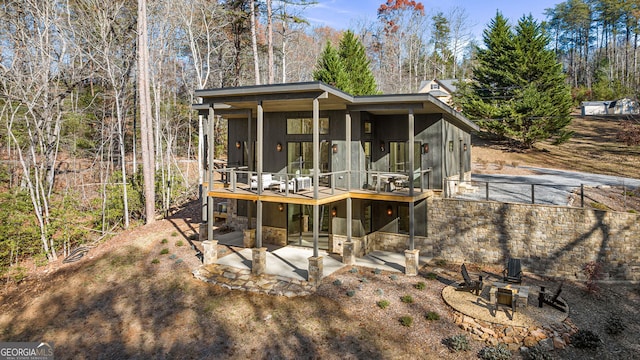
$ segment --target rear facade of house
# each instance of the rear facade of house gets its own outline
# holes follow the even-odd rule
[[[252,229],[256,240],[247,246],[258,247],[266,244],[308,246],[324,250],[341,255],[345,243],[355,243],[356,257],[373,250],[384,249],[386,240],[392,237],[413,251],[416,239],[426,238],[426,210],[428,199],[435,194],[457,191],[456,187],[470,178],[471,131],[477,130],[477,126],[430,94],[352,96],[321,82],[299,83],[201,90],[195,91],[202,103],[194,105],[204,121],[202,161],[205,168],[203,186],[203,222],[207,222],[208,234],[212,233],[212,210],[223,204],[227,212],[226,223],[237,229]],[[220,119],[227,121],[226,145],[226,162],[215,158],[213,136]]]

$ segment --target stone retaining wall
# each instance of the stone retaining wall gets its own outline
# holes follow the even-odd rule
[[[402,253],[409,248],[409,235],[384,232],[376,232],[369,235],[371,242],[371,251],[376,250],[393,252]],[[414,236],[414,244],[416,249],[420,249],[420,257],[425,252],[429,254],[432,253],[433,248],[431,239],[419,236]]]
[[[584,279],[581,270],[583,264],[597,260],[604,264],[604,280],[640,280],[640,223],[638,214],[565,207],[435,198],[431,198],[428,203],[427,228],[429,241],[416,246],[424,255],[456,262],[466,262],[494,264],[503,264],[507,258],[522,258],[523,270],[542,275],[563,278]]]

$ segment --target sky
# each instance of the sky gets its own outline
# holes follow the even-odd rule
[[[425,15],[429,17],[440,11],[445,14],[454,7],[464,8],[469,16],[472,32],[477,39],[481,39],[482,32],[487,26],[498,10],[513,24],[524,15],[530,14],[539,21],[545,20],[544,10],[562,2],[561,0],[443,0],[436,1],[429,0],[421,1],[425,8]],[[305,16],[312,26],[328,26],[338,29],[345,29],[353,28],[356,21],[364,19],[375,20],[377,16],[377,8],[387,0],[316,0],[317,4],[309,7],[305,12]]]

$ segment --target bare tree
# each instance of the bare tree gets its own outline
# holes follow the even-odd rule
[[[123,1],[116,1],[104,2],[100,0],[86,0],[78,3],[75,9],[75,16],[78,26],[75,28],[85,30],[80,34],[84,39],[83,45],[87,48],[85,54],[91,61],[94,67],[110,86],[116,117],[116,129],[121,176],[124,227],[128,228],[130,223],[129,202],[128,198],[125,141],[125,129],[126,105],[132,70],[135,62],[135,38],[130,35],[136,20]]]
[[[141,147],[144,183],[145,205],[146,223],[153,223],[155,220],[155,181],[154,152],[153,124],[150,101],[149,68],[149,57],[147,27],[146,0],[138,0],[138,17],[137,30],[138,43],[137,47],[138,57],[138,64],[137,68],[141,130]]]
[[[252,49],[254,62],[255,84],[259,86],[261,82],[260,80],[260,76],[259,57],[257,43],[257,25],[258,21],[257,20],[255,0],[250,0],[250,13],[251,31],[251,35]]]
[[[3,56],[7,56],[0,64],[0,86],[8,136],[15,145],[16,152],[22,171],[22,184],[29,193],[39,228],[43,251],[51,261],[57,258],[54,241],[49,231],[51,220],[50,204],[54,185],[59,150],[61,129],[65,112],[65,102],[69,94],[80,84],[83,74],[77,51],[69,42],[73,36],[69,21],[70,17],[66,2],[50,1],[25,0],[4,2],[0,10]]]

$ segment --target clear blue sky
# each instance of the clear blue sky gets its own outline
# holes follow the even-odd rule
[[[513,25],[524,15],[530,14],[539,21],[545,20],[544,10],[562,2],[561,0],[443,0],[436,1],[426,0],[421,1],[425,8],[425,15],[430,16],[441,10],[445,15],[450,9],[457,7],[465,9],[469,16],[473,32],[479,40],[482,33],[498,9]],[[313,26],[330,26],[337,29],[348,29],[352,24],[352,20],[363,19],[376,19],[378,7],[387,0],[316,0],[317,4],[309,7],[304,14]]]

